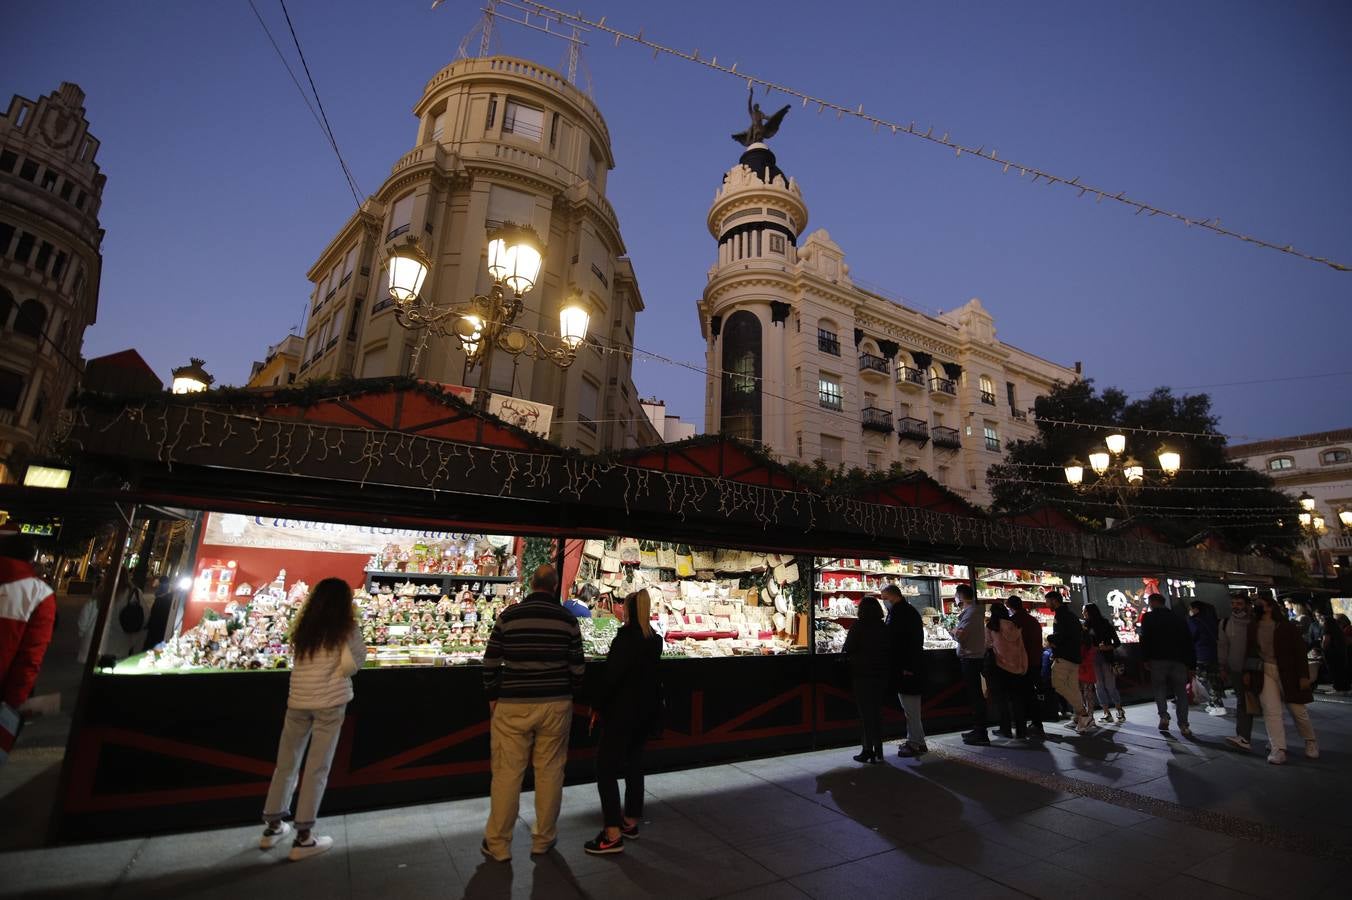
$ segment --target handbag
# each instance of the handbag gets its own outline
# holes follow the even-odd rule
[[[657,559],[657,568],[674,569],[676,566],[676,555],[675,550],[670,544],[660,544],[657,549],[656,553]]]
[[[678,577],[685,578],[692,576],[695,571],[693,557],[689,554],[680,554],[676,556],[675,567],[676,573]]]
[[[625,564],[639,564],[641,560],[640,544],[636,538],[622,538],[618,541],[617,550],[621,561]]]
[[[621,560],[619,555],[616,551],[606,550],[602,558],[600,566],[602,573],[619,573],[621,566]]]
[[[597,539],[588,539],[584,541],[583,550],[584,555],[598,560],[603,557],[605,549],[605,544],[603,540]]]

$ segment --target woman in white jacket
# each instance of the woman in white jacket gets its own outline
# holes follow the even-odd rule
[[[296,833],[288,859],[298,860],[325,852],[333,845],[330,837],[313,835],[313,831],[348,702],[353,698],[352,677],[365,660],[365,645],[355,618],[352,591],[345,581],[330,577],[318,583],[296,619],[291,634],[293,660],[286,716],[279,744],[277,764],[269,789],[263,817],[267,827],[260,840],[260,848],[270,849],[292,830],[284,820],[296,783],[308,739],[309,747],[294,821]]]

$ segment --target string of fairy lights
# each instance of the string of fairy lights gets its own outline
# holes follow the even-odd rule
[[[1106,200],[1132,209],[1137,216],[1160,217],[1259,247],[1275,251],[1344,272],[1352,270],[1348,265],[1298,249],[1291,244],[1266,240],[1223,226],[1219,217],[1188,215],[1128,196],[1126,192],[1090,184],[1078,176],[1068,177],[1000,155],[991,143],[973,145],[955,140],[947,130],[941,132],[933,125],[923,128],[912,121],[891,120],[865,112],[863,103],[845,104],[743,71],[736,62],[729,65],[719,63],[717,56],[703,57],[699,49],[687,52],[655,41],[645,36],[641,28],[636,32],[628,32],[607,24],[606,16],[593,20],[577,12],[569,12],[531,0],[498,0],[499,4],[557,22],[561,26],[578,25],[611,35],[616,48],[625,42],[651,49],[655,58],[664,55],[703,67],[743,81],[752,89],[759,84],[768,94],[776,92],[797,99],[803,108],[815,107],[819,113],[830,110],[839,120],[847,116],[869,124],[875,133],[885,131],[892,135],[909,137],[954,151],[955,157],[965,156],[1001,167],[1003,173],[1016,172],[1019,178],[1028,178],[1032,184],[1043,183],[1076,191],[1078,197],[1092,197],[1098,204]]]

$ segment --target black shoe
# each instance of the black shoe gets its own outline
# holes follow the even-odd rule
[[[970,745],[985,746],[989,746],[991,742],[985,730],[975,730],[962,734],[961,738],[964,743]]]
[[[861,763],[870,763],[874,761],[874,757],[872,751],[865,751],[852,757],[854,761]]]
[[[883,746],[879,745],[874,747],[872,763],[881,764],[885,762],[885,755]]]
[[[1009,729],[1005,728],[997,728],[994,733],[998,736],[1005,739],[1012,739],[1013,735]]]
[[[624,839],[629,840],[634,840],[639,838],[639,826],[637,821],[633,826],[621,824],[621,834]]]
[[[907,758],[917,758],[928,752],[927,747],[915,747],[906,743],[904,743],[899,746],[897,753],[898,757]]]
[[[607,838],[603,829],[595,838],[584,844],[584,851],[589,854],[596,855],[606,855],[624,852],[624,836],[611,840]]]

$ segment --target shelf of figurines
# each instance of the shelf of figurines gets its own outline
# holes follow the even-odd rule
[[[442,579],[458,583],[469,582],[500,583],[508,583],[518,580],[518,576],[483,576],[475,574],[449,574],[434,572],[376,571],[367,570],[366,575],[370,578]]]
[[[842,652],[849,626],[854,620],[847,617],[831,618],[818,616],[815,625],[815,653],[820,654],[838,654]],[[938,611],[931,608],[922,611],[922,620],[924,631],[923,649],[928,650],[952,650],[957,648],[957,643],[948,632]]]
[[[968,579],[968,568],[964,565],[905,560],[889,560],[818,558],[817,567],[820,571],[830,572],[856,573],[913,577],[931,577]]]

